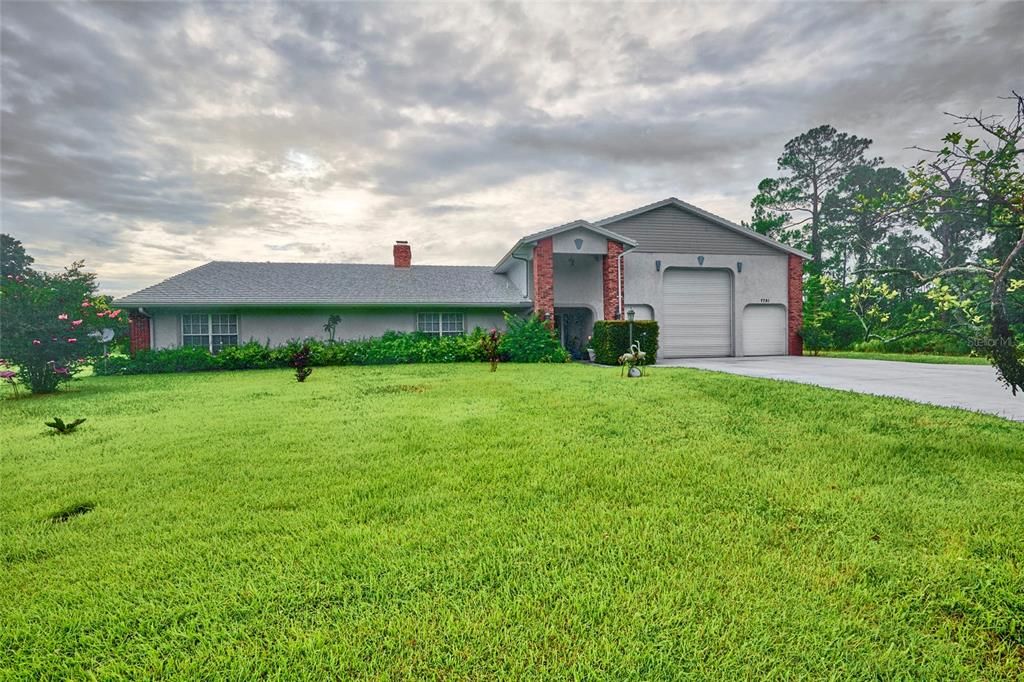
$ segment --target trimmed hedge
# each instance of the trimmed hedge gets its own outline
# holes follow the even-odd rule
[[[133,356],[111,356],[103,363],[95,363],[94,372],[99,375],[120,375],[277,368],[291,368],[291,358],[304,344],[310,347],[310,366],[410,364],[415,363],[483,362],[488,360],[483,341],[488,332],[479,328],[467,335],[442,337],[415,332],[387,332],[382,337],[332,342],[315,339],[296,339],[275,348],[255,341],[224,348],[214,356],[204,348],[189,347],[141,351]],[[517,362],[563,362],[568,358],[549,330],[536,320],[509,317],[509,331],[502,336],[499,347],[502,360]]]
[[[595,352],[597,363],[609,365],[617,365],[619,357],[629,351],[630,322],[622,320],[603,320],[594,322],[594,328],[590,346]],[[658,347],[659,326],[657,322],[652,320],[633,321],[633,341],[640,344],[640,349],[646,353],[647,364],[655,364]]]
[[[310,362],[311,366],[470,362],[485,361],[487,356],[480,344],[485,332],[477,328],[470,335],[441,337],[414,332],[410,333],[388,332],[381,337],[330,343],[317,339],[293,340],[281,346],[273,347],[252,341],[236,346],[227,346],[214,356],[202,348],[186,347],[170,349],[140,351],[134,356],[109,357],[105,368],[101,362],[93,368],[96,374],[106,375],[146,374],[202,371],[288,368],[293,354],[305,344],[311,349]]]

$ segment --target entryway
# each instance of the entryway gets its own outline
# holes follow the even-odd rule
[[[560,342],[573,358],[578,360],[585,358],[588,341],[593,329],[593,313],[589,308],[581,307],[555,307],[555,332]]]

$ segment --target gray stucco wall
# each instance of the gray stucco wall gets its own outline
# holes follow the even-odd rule
[[[666,270],[673,267],[725,269],[730,271],[733,284],[733,324],[734,354],[742,357],[742,321],[744,308],[750,304],[772,303],[786,306],[788,301],[787,255],[774,250],[770,255],[728,255],[672,253],[646,253],[633,251],[624,255],[625,302],[627,310],[631,306],[649,306],[656,320],[662,319],[663,301],[662,283]],[[638,311],[638,318],[649,314],[646,308]],[[661,260],[661,272],[656,270],[656,260]],[[742,272],[737,272],[737,262],[742,262]],[[699,255],[705,256],[701,266],[697,260]]]
[[[295,338],[328,338],[322,327],[330,314],[336,313],[343,317],[337,328],[336,339],[342,340],[380,336],[387,331],[415,331],[417,312],[434,312],[439,310],[426,308],[408,309],[320,309],[295,310],[261,309],[187,309],[149,308],[152,318],[153,348],[175,348],[181,344],[181,329],[180,314],[185,313],[233,313],[238,315],[238,334],[240,343],[252,340],[276,346]],[[465,328],[468,333],[476,326],[484,328],[505,327],[502,311],[491,309],[477,309],[469,310],[446,308],[442,312],[462,312],[465,316]]]
[[[600,255],[607,253],[607,239],[604,235],[598,234],[591,230],[579,227],[555,235],[552,239],[553,253]],[[576,247],[576,239],[580,240],[580,248]]]
[[[602,257],[593,255],[572,255],[556,253],[553,258],[554,270],[554,298],[556,307],[586,307],[591,309],[597,319],[601,319],[603,308],[602,273]]]
[[[689,253],[725,255],[762,255],[769,256],[781,253],[776,249],[674,206],[664,206],[636,216],[607,224],[608,229],[638,242],[637,251],[655,253]]]

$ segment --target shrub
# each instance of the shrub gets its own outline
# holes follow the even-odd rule
[[[142,374],[224,370],[281,368],[292,367],[292,358],[305,347],[308,354],[308,366],[353,365],[466,362],[485,361],[488,357],[480,343],[486,334],[480,328],[467,335],[442,337],[418,333],[387,332],[382,337],[329,343],[316,339],[294,339],[276,348],[252,340],[239,346],[224,347],[217,355],[211,355],[205,348],[189,347],[171,349],[139,351],[134,357],[112,355],[107,362],[94,364],[95,373],[102,375]]]
[[[491,329],[480,341],[481,350],[485,354],[490,366],[491,372],[495,372],[500,359],[500,346],[502,335],[497,329]]]
[[[567,362],[570,356],[561,345],[551,329],[534,314],[526,318],[506,313],[505,317],[507,329],[499,345],[500,354],[513,362]]]
[[[298,382],[303,382],[313,373],[313,368],[309,366],[311,358],[311,350],[309,345],[305,344],[291,356],[290,365],[295,368],[295,377]]]
[[[195,347],[180,347],[182,348],[151,350],[140,350],[133,356],[110,356],[106,361],[94,364],[94,373],[101,375],[142,374],[205,371],[219,369],[217,357],[210,354],[205,348]]]
[[[603,320],[595,322],[591,345],[595,353],[597,363],[608,365],[617,365],[620,357],[630,352],[630,340],[629,322],[621,320]],[[659,326],[654,320],[633,321],[633,340],[646,355],[646,364],[655,364],[658,348]]]
[[[103,356],[104,346],[99,340],[102,329],[109,328],[117,333],[125,330],[126,324],[121,310],[110,310],[106,298],[95,294],[95,275],[84,271],[82,263],[76,262],[57,275],[29,270],[6,274],[0,282],[0,298],[3,302],[3,320],[0,354],[8,364],[18,367],[17,379],[35,393],[53,393],[63,383],[69,381],[81,367]]]

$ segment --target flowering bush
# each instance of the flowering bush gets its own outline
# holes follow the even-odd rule
[[[99,340],[102,329],[107,328],[123,333],[127,324],[123,311],[111,308],[106,298],[96,295],[95,275],[84,271],[82,262],[77,262],[58,274],[36,272],[28,269],[4,273],[0,285],[4,319],[0,337],[0,353],[8,364],[18,368],[17,379],[35,393],[52,393],[63,383],[70,380],[79,369],[103,355],[104,349]]]

